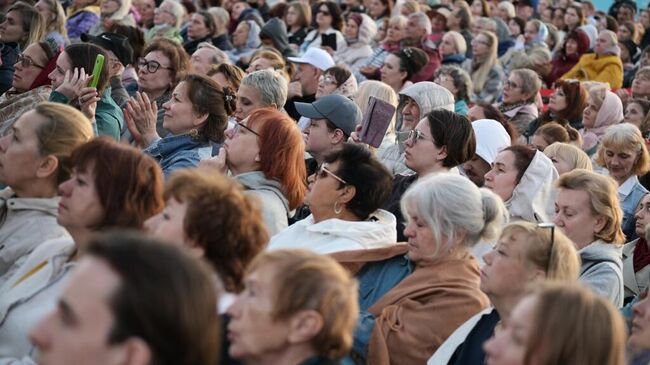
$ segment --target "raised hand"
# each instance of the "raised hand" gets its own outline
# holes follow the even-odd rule
[[[136,94],[128,100],[124,113],[128,129],[136,140],[143,145],[147,146],[160,137],[158,135],[156,129],[157,115],[158,109],[155,101],[150,101],[146,93],[136,92]]]
[[[82,89],[87,86],[88,82],[92,76],[85,73],[85,69],[74,68],[74,70],[68,70],[65,72],[64,79],[61,85],[55,90],[68,98],[68,100],[73,101],[78,98]]]

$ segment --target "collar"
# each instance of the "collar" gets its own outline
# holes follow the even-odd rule
[[[627,197],[631,192],[634,187],[638,182],[638,178],[636,175],[632,175],[622,184],[618,187],[618,192],[622,197],[623,198]]]

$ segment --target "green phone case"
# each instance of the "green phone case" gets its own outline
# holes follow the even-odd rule
[[[96,88],[97,86],[101,71],[103,67],[105,58],[102,54],[98,54],[96,58],[94,68],[92,74],[92,78],[89,85],[90,87],[94,87]]]

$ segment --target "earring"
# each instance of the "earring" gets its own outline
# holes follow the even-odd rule
[[[339,202],[337,200],[334,205],[334,212],[336,215],[340,215],[343,209],[343,208],[338,206]]]
[[[188,134],[189,134],[192,139],[199,139],[199,137],[200,133],[199,133],[198,129],[194,128],[190,130]]]

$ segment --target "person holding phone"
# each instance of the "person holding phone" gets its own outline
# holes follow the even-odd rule
[[[340,8],[335,2],[329,1],[320,1],[316,8],[315,29],[308,33],[300,48],[301,53],[305,53],[309,48],[316,47],[322,48],[332,55],[336,52],[343,50],[346,46],[346,42],[345,38],[341,32],[343,28],[343,20]]]

